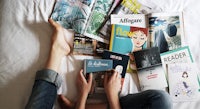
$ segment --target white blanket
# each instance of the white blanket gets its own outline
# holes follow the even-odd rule
[[[50,45],[52,30],[51,26],[49,25],[47,21],[52,11],[55,0],[0,0],[0,109],[23,109],[30,95],[36,71],[43,68],[47,59],[50,48]],[[200,45],[200,33],[199,29],[200,21],[199,19],[200,11],[198,10],[200,5],[200,1],[196,0],[138,0],[142,3],[156,10],[164,12],[165,11],[183,11],[185,30],[185,36],[187,44],[189,45],[194,59],[197,64],[200,65],[200,59],[199,55]],[[61,89],[59,89],[59,93],[63,93],[69,98],[73,100],[75,99],[77,93],[75,83],[76,75],[83,65],[81,59],[74,56],[68,56],[63,59],[61,68],[62,76],[65,82],[63,84]],[[200,98],[195,102],[190,102],[174,104],[174,109],[200,109]],[[134,81],[130,79],[130,75],[126,77],[126,84],[128,88],[123,94],[138,92],[137,91]]]

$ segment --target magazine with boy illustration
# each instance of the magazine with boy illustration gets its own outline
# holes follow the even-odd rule
[[[138,77],[141,91],[147,90],[150,89],[163,89],[167,87],[168,87],[167,81],[166,78],[164,71],[163,67],[162,69],[162,64],[158,47],[154,47],[152,48],[146,49],[139,51],[133,52],[133,54],[135,58],[135,62],[136,64]]]
[[[151,47],[155,47],[155,46],[159,47],[160,53],[167,52],[167,51],[176,49],[182,47],[184,44],[185,46],[184,42],[183,17],[181,12],[177,12],[175,13],[155,13],[149,14],[149,32],[151,39]]]

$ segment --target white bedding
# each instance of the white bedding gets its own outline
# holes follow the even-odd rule
[[[0,109],[23,109],[26,103],[31,92],[32,87],[34,80],[36,70],[43,68],[47,59],[48,53],[50,48],[50,44],[52,29],[47,22],[49,16],[50,16],[55,0],[0,0]],[[200,0],[138,0],[142,3],[158,11],[183,11],[185,30],[185,36],[187,44],[189,45],[194,59],[198,66],[200,65],[200,59],[199,55],[200,47],[200,32],[199,30],[200,22],[199,18],[200,12],[198,9],[200,5]],[[61,65],[61,72],[65,82],[63,84],[61,89],[59,89],[59,93],[63,93],[64,94],[71,99],[75,99],[76,95],[75,78],[77,73],[82,66],[82,61],[76,57],[72,56],[67,56],[69,57],[64,58]],[[174,109],[200,109],[200,95],[199,99],[195,102],[182,103],[174,104]],[[124,92],[124,94],[137,92],[134,81],[127,79],[131,77],[126,77],[127,85],[131,86],[128,91]]]

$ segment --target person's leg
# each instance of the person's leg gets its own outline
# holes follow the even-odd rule
[[[144,92],[134,94],[130,94],[121,98],[120,99],[120,104],[122,108],[123,109],[172,109],[172,103],[170,97],[168,93],[160,90],[148,90],[146,91],[142,91]]]

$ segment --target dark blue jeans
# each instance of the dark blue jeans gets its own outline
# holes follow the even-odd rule
[[[122,108],[123,109],[172,109],[172,102],[168,93],[160,90],[149,90],[145,91],[142,91],[144,92],[134,94],[130,94],[121,98],[120,99],[120,104]]]
[[[59,74],[54,71],[46,69],[37,72],[35,81],[34,86],[33,86],[31,95],[25,109],[52,109],[54,103],[57,95],[57,88],[59,88],[61,84],[61,79],[59,75]],[[157,90],[148,90],[143,92],[135,94],[130,94],[124,97],[120,98],[120,104],[122,108],[123,109],[170,109],[172,108],[171,101],[169,96],[166,92]]]
[[[27,104],[25,108],[26,109],[52,109],[54,103],[56,99],[57,93],[57,88],[59,88],[61,84],[61,76],[60,78],[59,74],[52,70],[47,69],[43,69],[45,70],[38,71],[36,75],[34,86],[33,86],[31,95]]]

